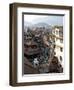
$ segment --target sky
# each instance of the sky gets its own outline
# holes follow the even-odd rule
[[[55,16],[48,15],[50,16],[44,15],[24,15],[24,23],[27,22],[32,24],[36,24],[41,22],[44,23],[51,25],[58,25],[62,26],[63,24],[63,16],[57,16],[53,15]]]

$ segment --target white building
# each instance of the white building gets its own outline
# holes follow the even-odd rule
[[[63,65],[64,56],[64,52],[63,47],[64,47],[63,40],[63,27],[61,26],[57,26],[59,27],[54,27],[53,30],[53,32],[52,32],[54,36],[54,46],[55,50],[54,48],[55,56],[59,57],[58,58],[60,63]]]

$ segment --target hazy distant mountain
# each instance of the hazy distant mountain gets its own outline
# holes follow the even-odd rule
[[[52,26],[47,24],[48,23],[41,22],[34,24],[27,22],[25,22],[25,24],[24,28],[25,32],[27,31],[28,27],[29,27],[32,31],[34,27],[37,28],[45,28],[41,30],[43,31],[52,33]]]
[[[48,23],[41,22],[34,24],[33,24],[29,22],[25,22],[24,25],[24,26],[29,27],[46,27],[47,28],[52,26],[47,24]]]
[[[34,26],[39,27],[49,27],[49,25],[48,24],[43,22],[38,22],[40,23],[34,24]]]

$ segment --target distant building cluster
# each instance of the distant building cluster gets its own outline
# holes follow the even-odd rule
[[[62,65],[63,57],[63,46],[64,48],[63,43],[63,27],[61,26],[52,26],[54,27],[48,26],[50,27],[25,27],[24,34],[24,56],[27,60],[31,62],[32,65],[29,65],[35,68],[36,70],[36,74],[38,69],[38,73],[48,73],[52,72],[61,73],[63,72],[63,66],[62,68],[63,64]],[[33,73],[33,68],[32,71]]]

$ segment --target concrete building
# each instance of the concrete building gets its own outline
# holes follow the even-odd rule
[[[57,56],[59,60],[59,61],[62,65],[63,67],[63,61],[64,57],[63,59],[64,55],[64,53],[63,46],[64,48],[63,39],[63,27],[61,26],[58,26],[54,27],[52,31],[53,31],[54,39],[54,48],[55,56]]]

